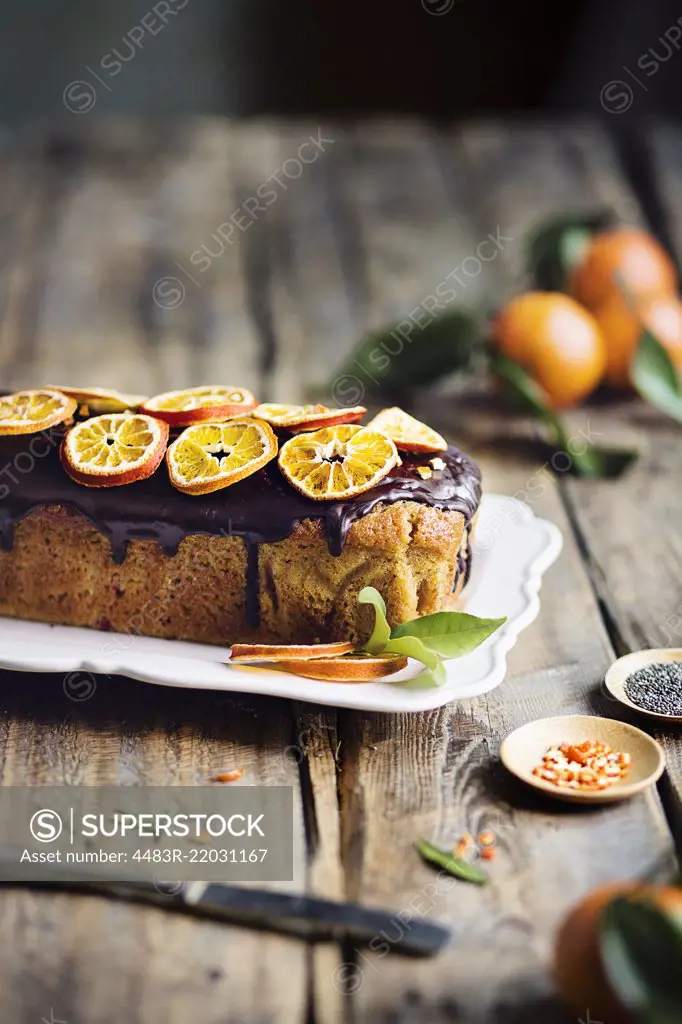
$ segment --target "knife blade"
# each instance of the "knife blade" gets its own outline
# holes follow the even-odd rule
[[[385,909],[368,908],[356,903],[328,900],[309,896],[213,882],[182,882],[172,883],[132,877],[123,880],[98,867],[95,880],[90,867],[87,879],[77,865],[60,865],[58,878],[47,865],[41,865],[39,875],[33,870],[17,878],[17,858],[0,851],[0,886],[6,886],[92,893],[155,904],[170,910],[190,913],[312,941],[345,941],[407,955],[435,955],[451,938],[450,930],[437,923]],[[3,863],[12,863],[13,880],[3,880]]]

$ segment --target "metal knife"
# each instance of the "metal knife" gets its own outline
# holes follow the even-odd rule
[[[275,891],[210,882],[165,882],[136,879],[121,881],[98,869],[98,878],[85,880],[77,867],[70,867],[66,880],[63,864],[58,878],[50,877],[49,870],[42,865],[39,878],[33,873],[12,881],[2,881],[4,855],[0,851],[0,886],[20,886],[38,889],[87,892],[152,903],[173,910],[197,914],[312,941],[349,941],[361,945],[385,949],[406,955],[434,955],[447,943],[452,933],[442,925],[401,913],[367,908],[355,903],[334,901]],[[12,873],[16,876],[16,859],[12,858]]]

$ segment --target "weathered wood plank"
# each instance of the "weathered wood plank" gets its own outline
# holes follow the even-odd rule
[[[500,458],[499,437],[527,430],[503,415],[490,415],[473,394],[438,406],[425,399],[421,406],[426,419],[455,436],[481,458],[487,488],[526,497],[535,512],[556,521],[564,530],[566,550],[544,585],[542,617],[525,633],[510,659],[510,677],[496,693],[418,718],[339,715],[343,755],[340,783],[343,858],[349,895],[404,911],[431,914],[453,925],[456,940],[436,961],[416,964],[374,954],[349,954],[354,1020],[522,1020],[535,1010],[547,1021],[566,1019],[553,999],[548,970],[553,930],[568,906],[590,887],[615,876],[637,877],[671,869],[673,857],[671,840],[657,795],[600,813],[574,814],[555,804],[535,801],[507,778],[495,760],[498,744],[507,731],[526,721],[556,713],[607,711],[598,686],[613,652],[556,483],[534,458],[527,460],[508,442]],[[527,227],[544,212],[596,203],[580,160],[565,161],[566,149],[541,130],[518,143],[514,135],[481,129],[480,135],[453,143],[451,169],[465,194],[476,196],[476,219],[461,234],[475,241],[498,227],[520,242]],[[499,852],[486,890],[457,884],[434,900],[424,896],[435,876],[418,858],[411,843],[422,834],[447,846],[466,830],[474,831],[489,824],[498,835]],[[433,282],[424,279],[426,240],[406,246],[409,221],[376,201],[387,173],[372,184],[355,184],[351,192],[354,214],[367,239],[392,239],[400,249],[401,291],[428,289]],[[384,244],[367,243],[367,278],[370,282],[370,319],[396,315],[390,299],[395,278]],[[479,284],[482,290],[506,278],[509,292],[518,280],[520,249],[506,252]],[[438,144],[440,167],[448,175],[447,139]]]
[[[221,121],[200,122],[160,138],[153,131],[142,137],[134,128],[120,127],[112,138],[62,139],[49,146],[41,170],[50,190],[49,218],[42,215],[39,258],[34,259],[34,273],[42,276],[32,291],[31,308],[35,310],[35,343],[23,353],[24,383],[89,383],[96,382],[147,393],[209,381],[238,382],[259,391],[262,378],[259,349],[245,294],[240,233],[230,217],[238,211],[243,183],[234,173],[230,129]],[[261,179],[254,161],[254,183]],[[5,323],[5,334],[11,330],[11,319]],[[248,152],[246,133],[242,143]]]
[[[0,935],[5,951],[0,968],[0,983],[12,1009],[12,1019],[27,1022],[49,1014],[50,1005],[66,1020],[118,1021],[123,1008],[130,1022],[185,1021],[198,997],[204,1019],[238,1020],[304,1021],[307,1003],[307,950],[297,941],[168,915],[152,909],[89,898],[0,891]],[[183,691],[162,691],[123,679],[98,677],[89,700],[72,700],[86,693],[86,680],[2,673],[0,761],[2,785],[204,785],[217,770],[242,766],[246,785],[293,785],[295,794],[297,860],[295,890],[305,887],[303,827],[296,760],[282,755],[291,738],[290,708],[284,703],[242,700],[225,694],[196,694],[190,702]],[[60,935],[59,946],[45,941],[46,932]]]
[[[525,246],[529,231],[544,220],[557,216],[592,212],[603,207],[610,207],[626,222],[638,221],[640,214],[638,204],[622,178],[616,172],[616,157],[604,134],[597,127],[564,125],[539,126],[522,122],[501,127],[493,123],[469,124],[455,143],[446,138],[440,145],[440,160],[447,173],[462,172],[462,159],[476,168],[468,180],[473,197],[472,215],[487,224],[502,218],[501,229],[515,240],[502,248],[494,266],[500,277],[497,302],[527,286],[529,282]]]
[[[343,146],[344,133],[337,125],[332,129],[305,124],[281,125],[277,133],[279,175],[288,170],[295,178],[281,178],[286,190],[279,189],[279,198],[263,215],[263,226],[270,236],[271,266],[270,296],[273,321],[277,335],[269,393],[275,401],[317,400],[324,391],[333,368],[354,342],[360,330],[358,319],[360,313],[344,272],[344,253],[338,244],[335,229],[336,214],[326,182],[340,171],[339,145]]]
[[[156,910],[90,898],[0,892],[0,933],[5,950],[0,967],[2,990],[11,994],[12,1019],[26,1022],[48,1014],[50,1005],[67,1020],[119,1021],[122,1006],[129,1007],[129,1021],[185,1021],[192,1001],[201,993],[202,1014],[208,1019],[236,1021],[261,1017],[273,1021],[303,1020],[307,1003],[307,953],[301,942],[170,916]],[[290,708],[283,702],[244,701],[228,694],[198,694],[189,701],[184,691],[163,691],[119,678],[98,678],[89,700],[69,699],[84,694],[86,681],[3,673],[1,704],[4,727],[0,742],[1,784],[202,785],[219,769],[244,767],[243,784],[293,785],[295,790],[297,859],[295,890],[304,887],[303,827],[296,761],[282,755],[291,738]],[[46,931],[61,935],[59,946],[43,941]],[[118,971],[105,971],[107,963],[120,965]]]
[[[564,1020],[563,1012],[552,1000],[548,967],[553,933],[567,907],[591,887],[611,878],[647,876],[672,869],[672,851],[666,823],[656,797],[597,813],[577,814],[545,801],[539,803],[509,780],[495,759],[500,738],[518,725],[550,714],[608,713],[608,704],[598,696],[600,680],[613,654],[554,482],[548,480],[532,509],[561,525],[568,547],[544,583],[542,617],[522,636],[511,656],[509,677],[500,689],[488,696],[421,717],[418,727],[411,719],[343,716],[341,727],[347,769],[342,778],[342,815],[347,833],[355,836],[348,869],[360,898],[436,917],[455,928],[454,944],[431,964],[397,963],[387,956],[356,960],[362,985],[355,998],[358,1020],[387,1020],[399,1010],[404,1020],[435,1021],[460,1017],[469,1020],[520,1019],[536,1009],[545,1021]],[[498,858],[490,867],[491,884],[484,890],[456,883],[432,902],[428,887],[436,876],[417,859],[411,843],[422,834],[447,847],[466,831],[474,832],[490,826],[497,835]],[[537,471],[536,465],[499,472],[499,463],[481,458],[491,486],[508,494],[524,488]]]
[[[0,153],[0,215],[2,227],[2,241],[0,245],[0,301],[2,313],[0,320],[0,378],[3,389],[24,386],[30,381],[27,368],[35,342],[37,312],[27,298],[38,286],[44,271],[43,249],[45,228],[51,223],[51,211],[55,190],[40,160],[26,155],[17,140],[4,138]]]
[[[262,377],[258,349],[244,294],[241,250],[235,243],[213,260],[199,285],[186,281],[183,302],[173,310],[154,302],[153,285],[178,260],[189,268],[191,255],[237,208],[239,184],[231,160],[233,141],[225,125],[200,123],[161,141],[153,133],[146,139],[133,129],[36,150],[33,188],[41,190],[33,206],[14,201],[28,222],[9,262],[9,274],[23,283],[4,322],[3,350],[20,383],[96,382],[151,392],[208,379],[235,379],[257,390]],[[202,1013],[218,1019],[304,1020],[308,1001],[307,950],[297,941],[178,919],[169,922],[157,911],[87,899],[1,892],[3,945],[14,950],[2,959],[2,985],[17,1021],[48,1017],[51,1004],[66,1019],[118,1020],[124,1005],[130,1020],[186,1020],[202,987]],[[58,678],[16,676],[3,673],[2,783],[200,785],[219,767],[243,765],[246,784],[290,783],[296,791],[297,888],[305,887],[305,856],[297,764],[280,753],[289,744],[293,721],[288,705],[268,703],[268,712],[226,696],[190,702],[181,691],[171,695],[119,679],[99,680],[90,701],[75,703],[87,680],[68,683]],[[41,948],[38,939],[47,927],[68,936],[60,950]],[[26,916],[37,921],[33,934],[17,942],[16,924]],[[25,345],[27,316],[35,309],[34,343]],[[239,168],[259,181],[260,170],[251,156]],[[107,984],[100,984],[107,962],[122,965]],[[50,218],[40,221],[34,209],[44,209],[46,193],[51,196]],[[80,949],[78,964],[67,970],[67,959]],[[184,949],[181,969],[171,951]]]
[[[673,246],[673,250],[679,269],[682,259],[682,185],[680,181],[680,170],[682,166],[682,136],[678,128],[670,124],[653,126],[644,135],[644,143],[652,165],[653,188],[664,212],[666,229]]]
[[[642,450],[642,457],[632,471],[614,487],[602,481],[586,487],[575,480],[565,480],[564,489],[567,505],[589,553],[592,578],[620,653],[647,647],[682,646],[682,541],[680,535],[680,507],[678,482],[682,473],[679,426],[638,399],[593,412],[593,426],[611,440],[633,444]],[[650,138],[661,198],[669,216],[668,225],[679,255],[682,250],[682,194],[678,177],[682,152],[679,133],[671,128],[660,128]],[[661,790],[679,849],[682,844],[682,754],[677,731],[664,729],[634,715],[630,719],[654,734],[665,745],[668,768]]]

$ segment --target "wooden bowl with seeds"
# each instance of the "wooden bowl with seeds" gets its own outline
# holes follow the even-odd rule
[[[606,673],[605,686],[610,696],[641,715],[668,722],[682,722],[682,648],[661,648],[637,651],[617,659]]]
[[[588,804],[613,802],[636,795],[656,782],[664,770],[665,760],[662,747],[642,730],[618,720],[585,715],[569,715],[541,719],[518,728],[504,739],[500,749],[500,758],[507,769],[521,780],[536,789],[560,800]],[[566,758],[558,753],[563,748],[578,749],[589,740],[599,753],[603,745],[614,754],[612,762],[605,758],[605,768],[594,768],[594,761],[576,768],[572,757]],[[621,763],[627,764],[622,775],[614,770],[615,777],[607,778],[607,788],[584,788],[582,783],[574,789],[565,784],[571,775],[596,773],[601,779],[601,773],[611,776],[611,765],[618,765],[618,755],[626,755]],[[560,784],[535,772],[548,766],[544,759],[549,753],[562,759],[561,769],[550,773],[556,778],[565,772]]]

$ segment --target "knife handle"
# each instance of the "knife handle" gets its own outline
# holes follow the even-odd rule
[[[451,932],[442,926],[419,918],[409,917],[403,912],[394,914],[388,911],[365,908],[358,904],[333,901],[272,891],[209,883],[190,883],[184,893],[184,903],[204,913],[221,916],[235,921],[310,939],[351,940],[379,952],[396,952],[408,955],[432,955],[438,952],[450,938]]]

